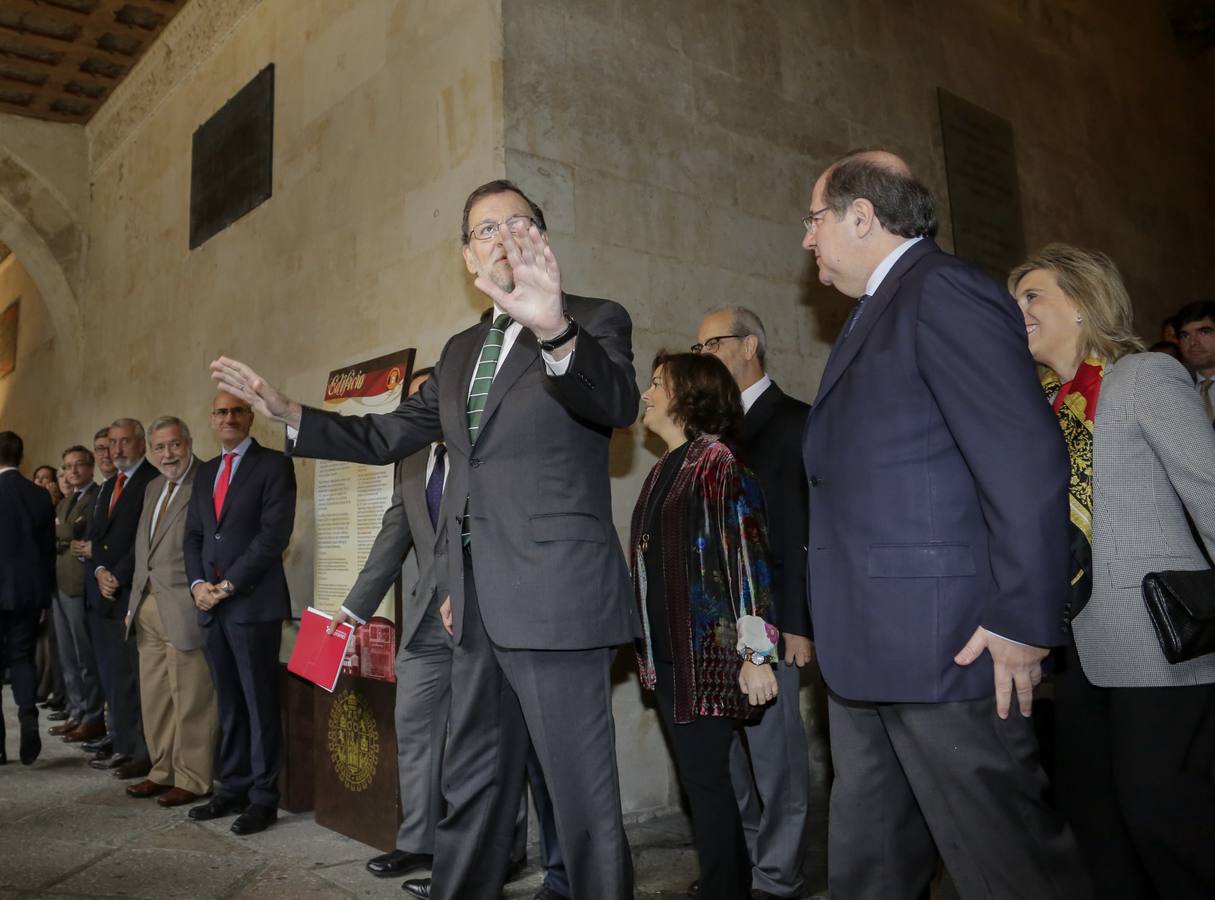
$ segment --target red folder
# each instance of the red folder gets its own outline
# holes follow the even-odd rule
[[[331,616],[310,606],[303,613],[296,642],[288,664],[287,670],[333,693],[341,670],[342,662],[354,632],[354,628],[349,622],[338,626],[332,634],[327,634],[327,629],[332,620]]]

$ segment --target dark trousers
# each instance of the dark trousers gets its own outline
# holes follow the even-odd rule
[[[699,861],[699,897],[703,900],[739,900],[747,895],[751,887],[751,865],[741,818],[731,778],[730,763],[731,747],[740,724],[736,719],[710,716],[695,718],[691,723],[677,724],[674,720],[674,677],[672,664],[656,662],[656,693],[661,721],[673,748],[680,785],[687,797],[692,821],[693,841]]]
[[[1031,720],[1021,717],[1014,706],[1007,720],[997,718],[994,698],[944,703],[873,703],[849,701],[829,692],[828,698],[834,770],[828,829],[829,894],[851,900],[915,900],[923,895],[934,873],[939,852],[963,900],[1086,900],[1093,895],[1072,835],[1045,801],[1046,783]]]
[[[282,761],[282,737],[279,690],[279,653],[282,631],[282,622],[237,623],[217,612],[209,624],[203,626],[203,650],[215,684],[221,735],[217,794],[227,798],[247,798],[250,803],[277,808],[280,796],[277,783]]]
[[[1055,787],[1058,803],[1073,828],[1101,900],[1209,900],[1215,896],[1215,782],[1211,776],[1215,757],[1215,685],[1145,688],[1103,688],[1092,685],[1084,675],[1073,648],[1056,684],[1056,760]]]
[[[551,890],[565,897],[571,897],[571,889],[557,834],[555,810],[545,782],[543,772],[535,750],[530,748],[527,761],[527,775],[538,820],[540,861],[545,872],[543,884]]]
[[[552,799],[556,828],[573,895],[578,900],[624,900],[633,897],[631,859],[622,824],[612,714],[609,648],[568,651],[510,650],[493,644],[482,622],[470,557],[466,556],[463,634],[453,654],[449,737],[443,769],[443,788],[449,811],[437,829],[431,897],[441,900],[496,900],[501,895],[523,792],[529,735]]]
[[[26,717],[37,714],[37,674],[35,666],[35,650],[40,610],[0,611],[0,670],[7,666],[9,670],[9,677],[19,716]],[[0,729],[4,728],[0,721]]]
[[[120,618],[106,618],[91,612],[87,616],[88,627],[107,708],[107,725],[113,744],[113,752],[138,760],[147,759],[148,753],[143,735],[138,680],[138,652],[135,640],[126,641],[124,621]]]

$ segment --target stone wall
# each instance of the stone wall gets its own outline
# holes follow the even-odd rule
[[[0,379],[0,430],[13,430],[22,437],[25,447],[25,460],[20,468],[29,477],[37,466],[45,464],[58,465],[62,449],[78,441],[71,429],[71,418],[63,399],[68,387],[57,364],[62,355],[57,353],[55,330],[38,286],[15,253],[0,261],[0,313],[15,300],[20,300],[16,370]],[[79,441],[91,446],[91,431],[87,439]]]
[[[818,285],[814,263],[800,247],[812,183],[825,164],[853,146],[885,146],[904,154],[940,200],[943,246],[952,246],[936,91],[945,88],[1013,122],[1028,245],[1063,240],[1105,249],[1121,264],[1137,301],[1141,329],[1148,335],[1184,299],[1211,290],[1215,263],[1199,242],[1213,232],[1212,178],[1206,163],[1211,134],[1210,69],[1182,57],[1158,3],[1109,5],[1095,0],[1059,4],[1040,0],[848,0],[503,0],[506,171],[543,203],[565,281],[574,292],[621,300],[633,314],[639,379],[658,347],[681,349],[693,343],[701,314],[716,305],[739,303],[754,308],[768,325],[770,371],[788,392],[812,400],[829,347],[851,302]],[[635,496],[660,447],[637,426],[616,440],[616,520],[623,537]],[[639,759],[650,717],[634,695],[632,708],[618,701],[622,743],[635,742]],[[645,806],[660,789],[658,768],[624,773],[629,802]],[[815,727],[814,770],[826,773],[824,734],[810,689],[803,689],[804,711]]]

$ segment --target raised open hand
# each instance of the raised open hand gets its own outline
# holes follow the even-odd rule
[[[512,270],[514,289],[508,293],[483,274],[475,279],[475,286],[487,295],[508,315],[542,339],[554,337],[565,330],[560,271],[546,236],[532,223],[527,229],[502,229],[502,244]]]
[[[248,402],[255,413],[298,428],[300,417],[300,406],[260,376],[247,365],[237,360],[222,356],[210,364],[211,376],[217,383],[220,389]]]

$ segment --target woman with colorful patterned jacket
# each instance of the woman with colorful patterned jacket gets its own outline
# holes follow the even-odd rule
[[[775,698],[778,687],[771,667],[777,660],[777,630],[767,622],[770,584],[767,533],[760,488],[724,440],[740,426],[744,414],[738,389],[725,366],[713,356],[686,353],[657,356],[649,389],[642,395],[642,423],[669,448],[648,475],[633,514],[630,558],[643,634],[635,643],[643,687],[656,692],[660,718],[673,746],[678,775],[691,807],[693,838],[700,864],[699,897],[703,900],[738,900],[750,896],[751,866],[730,776],[729,755],[734,730]]]

